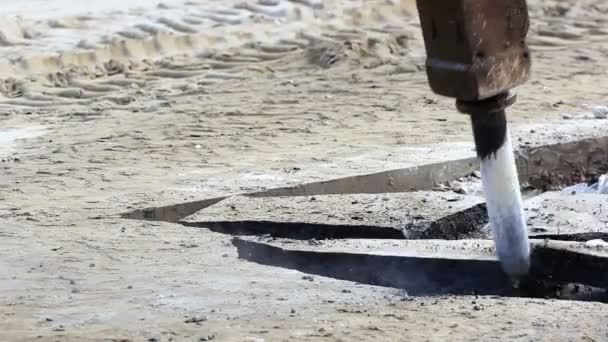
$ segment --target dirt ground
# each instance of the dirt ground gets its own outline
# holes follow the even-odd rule
[[[0,341],[127,341],[295,341],[300,340],[371,341],[608,341],[606,304],[531,299],[459,297],[409,298],[396,289],[367,286],[249,263],[238,258],[228,236],[172,223],[119,219],[121,213],[140,208],[185,202],[409,166],[427,160],[429,149],[452,159],[450,149],[472,149],[468,118],[455,112],[452,100],[432,95],[425,81],[423,43],[411,1],[266,1],[243,3],[223,0],[160,4],[153,8],[51,18],[5,18],[0,30],[0,327]],[[516,127],[591,119],[591,106],[607,104],[608,5],[602,0],[529,1],[532,21],[530,39],[534,63],[532,80],[518,90],[520,97],[509,118]]]

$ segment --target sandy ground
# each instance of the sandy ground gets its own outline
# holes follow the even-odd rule
[[[602,304],[521,299],[459,297],[407,299],[397,290],[365,286],[321,277],[303,278],[304,274],[248,263],[237,258],[227,236],[176,224],[119,219],[116,214],[139,208],[190,201],[408,166],[425,160],[429,148],[451,159],[450,148],[472,149],[468,118],[454,112],[453,101],[432,95],[426,84],[423,47],[413,5],[408,1],[277,1],[243,2],[225,1],[169,1],[155,5],[123,2],[118,11],[111,0],[104,6],[78,10],[37,11],[0,1],[0,212],[0,339],[7,341],[43,340],[256,341],[293,340],[480,341],[606,341],[608,310]],[[606,104],[608,37],[606,26],[607,5],[601,0],[532,1],[530,41],[534,60],[534,78],[520,89],[519,103],[511,110],[510,120],[518,127],[559,122],[569,117],[588,118],[591,105]]]

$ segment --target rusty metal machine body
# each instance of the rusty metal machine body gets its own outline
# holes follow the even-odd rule
[[[528,274],[530,266],[530,248],[528,233],[512,146],[508,130],[505,109],[515,102],[515,93],[511,90],[527,81],[531,66],[530,54],[525,39],[529,27],[528,8],[525,0],[416,0],[427,54],[426,70],[430,87],[435,93],[456,99],[456,106],[459,112],[470,114],[477,153],[481,161],[481,173],[488,214],[498,257],[506,273],[516,280]]]
[[[528,11],[525,0],[417,0],[427,56],[427,74],[431,88],[438,94],[466,101],[474,101],[486,99],[503,93],[527,81],[530,70],[530,55],[525,40],[529,25]]]

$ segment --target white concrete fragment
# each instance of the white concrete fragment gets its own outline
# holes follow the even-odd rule
[[[585,243],[585,247],[590,248],[608,248],[608,242],[605,241],[601,239],[593,239],[595,240],[590,240]]]
[[[592,112],[595,118],[600,119],[606,119],[608,116],[608,106],[595,106],[592,108]]]

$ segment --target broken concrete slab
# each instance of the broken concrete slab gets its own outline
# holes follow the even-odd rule
[[[576,124],[560,122],[536,124],[513,127],[512,133],[520,182],[524,187],[529,186],[544,190],[550,190],[573,184],[608,171],[608,138],[606,134],[608,122],[600,121],[577,120]],[[285,187],[277,187],[250,195],[259,196],[295,196],[355,193],[382,193],[427,190],[441,183],[447,183],[461,177],[466,176],[479,169],[479,162],[475,157],[475,150],[472,144],[457,144],[452,143],[427,146],[403,147],[390,151],[381,151],[389,154],[381,159],[384,170]],[[348,165],[377,165],[377,159],[375,154],[360,155],[347,161]],[[424,156],[424,161],[418,158],[412,166],[411,155]]]
[[[525,207],[528,219],[528,224],[530,228],[530,235],[537,238],[584,241],[595,239],[603,239],[608,238],[608,196],[601,194],[580,193],[576,194],[565,194],[561,192],[548,192],[529,199],[525,201]]]
[[[180,221],[183,225],[202,227],[226,233],[242,235],[256,235],[269,234],[276,237],[287,237],[296,239],[359,238],[432,238],[457,239],[474,231],[487,220],[484,206],[480,204],[484,199],[476,196],[465,196],[450,192],[421,192],[404,193],[332,195],[308,197],[303,196],[263,198],[240,196],[231,197],[198,212]]]
[[[325,160],[286,176],[284,170],[259,170],[259,177],[247,178],[247,184],[243,184],[243,175],[228,177],[223,173],[208,177],[206,183],[225,186],[231,184],[228,188],[240,189],[242,194],[254,197],[299,196],[363,193],[383,193],[425,191],[468,175],[479,169],[479,162],[475,157],[474,147],[471,142],[463,143],[452,142],[448,144],[436,144],[425,146],[409,146],[369,153],[357,153],[330,160]],[[513,134],[520,182],[523,187],[532,187],[545,191],[575,184],[608,172],[608,138],[605,134],[608,122],[581,120],[574,125],[570,122],[546,123],[514,127]],[[203,200],[181,203],[162,204],[121,214],[125,218],[176,222],[208,206],[211,201],[237,194],[219,190]]]
[[[540,240],[532,242],[532,273],[535,278],[540,279],[550,279],[557,282],[567,282],[583,284],[591,286],[600,287],[608,290],[608,245],[602,245],[579,242]]]
[[[513,296],[517,295],[495,256],[492,240],[460,240],[456,241],[434,240],[329,240],[309,242],[285,239],[250,237],[232,239],[240,258],[262,264],[298,270],[303,272],[356,282],[404,289],[411,295],[475,294]],[[546,284],[583,284],[589,287],[578,287],[578,293],[567,293],[578,298],[589,297],[604,301],[606,292],[597,288],[608,289],[608,248],[587,247],[584,243],[560,242],[549,242],[538,240],[532,242],[532,265],[530,278],[525,281],[525,291],[529,293],[542,292],[542,296],[554,296],[557,288]]]
[[[491,252],[491,241],[399,240],[325,240],[312,243],[306,241],[253,237],[233,238],[240,258],[261,264],[297,270],[308,273],[366,284],[399,288],[414,296],[452,294],[469,295],[473,294],[488,295],[509,295],[512,291],[508,278],[502,271],[498,262]]]
[[[226,233],[242,235],[258,235],[269,234],[273,236],[303,239],[314,238],[387,238],[428,239],[491,238],[490,228],[486,226],[487,218],[482,196],[457,194],[450,191],[420,192],[403,193],[280,197],[265,198],[242,196],[229,197],[179,221],[184,225],[202,227]],[[564,240],[585,241],[595,239],[608,239],[608,196],[600,194],[566,194],[559,192],[548,192],[525,200],[524,205],[527,214],[530,237]]]

